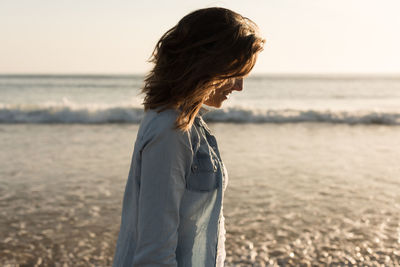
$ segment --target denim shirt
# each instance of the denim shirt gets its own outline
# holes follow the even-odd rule
[[[189,266],[204,267],[215,266],[218,242],[219,224],[223,194],[222,187],[223,164],[220,157],[215,137],[211,133],[199,113],[189,131],[183,132],[175,129],[174,124],[178,114],[176,110],[169,109],[158,113],[153,110],[147,111],[141,123],[136,140],[123,200],[121,224],[115,252],[113,266],[117,267],[146,266]]]

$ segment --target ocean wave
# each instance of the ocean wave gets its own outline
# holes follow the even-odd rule
[[[33,105],[4,105],[0,107],[0,123],[39,123],[46,124],[59,123],[68,124],[72,123],[81,124],[94,124],[117,123],[139,123],[143,117],[144,113],[143,108],[131,107],[115,107],[97,106],[80,107],[76,105],[69,106],[63,105],[56,106],[50,105],[35,106]]]
[[[205,119],[209,121],[216,122],[252,123],[300,123],[304,122],[323,123],[348,124],[372,124],[395,125],[400,125],[400,112],[367,111],[343,111],[321,110],[300,110],[290,109],[270,110],[254,109],[232,108],[217,110],[205,115]]]
[[[400,125],[400,112],[366,111],[343,111],[321,110],[298,110],[292,109],[268,110],[238,107],[227,108],[212,110],[204,115],[204,119],[209,122],[248,123],[301,123],[305,122],[322,123],[347,124],[371,124],[394,125]],[[19,123],[33,123],[50,124],[55,123],[70,124],[74,123],[81,124],[133,123],[134,124],[140,123],[144,115],[143,108],[139,107],[125,106],[96,106],[58,105],[0,105],[0,123],[14,124]]]

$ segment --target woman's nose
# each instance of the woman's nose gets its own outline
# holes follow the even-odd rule
[[[240,91],[242,91],[243,87],[243,78],[236,78],[235,83],[233,87],[233,90]]]

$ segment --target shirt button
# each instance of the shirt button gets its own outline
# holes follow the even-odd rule
[[[198,168],[197,164],[196,166],[195,164],[193,167],[193,170],[197,170]]]

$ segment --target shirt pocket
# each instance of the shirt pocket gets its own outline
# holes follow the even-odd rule
[[[215,190],[218,186],[218,167],[216,163],[210,155],[204,154],[199,154],[194,157],[193,163],[191,167],[191,172],[187,180],[187,189],[194,191],[203,191],[205,192]]]

